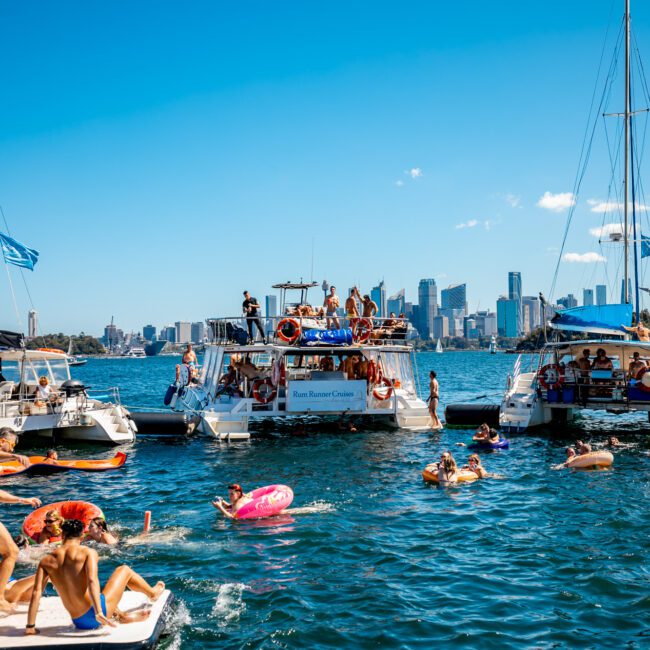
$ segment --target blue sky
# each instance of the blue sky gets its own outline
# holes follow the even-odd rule
[[[311,278],[313,242],[314,280],[335,283],[341,292],[356,282],[365,292],[383,278],[391,293],[405,286],[408,300],[416,299],[418,279],[433,276],[441,287],[467,281],[469,308],[494,308],[496,297],[507,290],[507,271],[522,271],[524,294],[549,291],[566,220],[567,193],[571,193],[601,52],[608,26],[611,46],[623,9],[623,1],[475,2],[281,2],[0,3],[0,81],[0,201],[13,235],[42,254],[34,273],[24,272],[44,331],[100,333],[112,315],[124,330],[239,312],[243,288],[262,300],[273,282]],[[608,198],[610,171],[604,146],[595,146],[591,173],[585,179],[565,252],[610,262],[564,262],[555,297],[601,282],[617,286],[617,249],[601,249],[589,230],[603,225],[603,214],[592,210]],[[634,28],[642,55],[650,52],[650,6],[637,1],[633,5]],[[6,279],[0,281],[0,328],[17,328]],[[11,270],[24,327],[29,302],[18,270]],[[617,95],[610,110],[621,110]]]

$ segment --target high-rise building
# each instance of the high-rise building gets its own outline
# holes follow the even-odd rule
[[[176,343],[176,327],[173,325],[169,325],[162,328],[160,336],[161,340],[165,340],[171,343]]]
[[[278,316],[277,309],[277,297],[274,293],[270,295],[266,295],[265,300],[265,316],[268,318],[274,318]]]
[[[516,301],[517,307],[517,335],[521,334],[523,330],[522,313],[522,287],[521,272],[509,272],[508,277],[508,299]]]
[[[528,333],[541,326],[541,304],[537,296],[522,296],[522,306],[524,315],[523,320],[524,331]]]
[[[191,325],[191,343],[200,343],[204,342],[206,335],[206,330],[204,322],[193,322]]]
[[[405,313],[405,289],[401,289],[396,293],[387,299],[387,317],[391,312],[397,315],[401,313]]]
[[[607,285],[596,285],[595,289],[596,293],[596,305],[607,305]]]
[[[156,327],[150,324],[144,326],[142,331],[143,337],[147,341],[154,341],[156,338]]]
[[[519,336],[520,301],[515,299],[506,298],[505,296],[501,296],[497,301],[497,326],[499,335],[510,338]]]
[[[464,317],[464,309],[440,308],[437,314],[446,316],[448,318],[449,326],[449,336],[464,337],[464,325],[463,321]]]
[[[583,289],[583,306],[592,306],[594,303],[594,293],[592,289]]]
[[[371,298],[377,305],[378,309],[377,316],[381,318],[387,317],[387,310],[386,291],[383,279],[377,286],[372,288],[371,293]]]
[[[111,323],[105,327],[104,332],[103,342],[106,347],[110,350],[115,346],[119,344],[118,327]]]
[[[175,342],[179,344],[183,344],[191,342],[191,322],[186,322],[180,321],[175,323],[176,334]]]
[[[458,284],[456,285],[450,285],[448,288],[441,291],[441,309],[453,309],[462,310],[462,314],[464,317],[467,313],[466,284]]]
[[[437,287],[434,279],[421,279],[418,286],[418,301],[419,323],[418,330],[422,338],[430,340],[433,336],[433,320],[437,314]]]
[[[567,309],[577,307],[578,305],[578,301],[573,294],[569,294],[565,297],[560,298],[557,300],[557,304]]]
[[[434,318],[433,337],[436,339],[441,339],[446,338],[450,335],[449,330],[449,322],[448,317],[440,314],[435,317]]]
[[[469,316],[464,318],[464,322],[463,324],[464,330],[464,334],[465,338],[470,339],[479,339],[479,331],[477,325],[476,319]]]
[[[38,328],[38,316],[36,310],[33,309],[28,312],[28,338],[34,338],[37,336]]]

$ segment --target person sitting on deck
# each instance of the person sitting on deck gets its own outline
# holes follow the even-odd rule
[[[212,505],[228,518],[233,519],[237,511],[252,500],[250,496],[244,494],[243,490],[239,484],[236,483],[228,486],[228,490],[230,502],[225,502],[221,497],[217,497],[212,503]]]
[[[639,341],[650,342],[650,330],[644,325],[641,320],[637,325],[629,327],[622,325],[621,326],[624,330],[633,334],[634,334]]]
[[[52,389],[46,376],[41,376],[38,381],[38,385],[35,396],[34,405],[36,407],[42,407],[47,405],[52,406],[58,402],[58,396],[55,390]]]
[[[25,633],[29,635],[38,633],[36,626],[37,615],[45,580],[49,578],[61,599],[62,603],[70,615],[76,628],[86,630],[99,628],[103,625],[117,626],[111,619],[115,617],[119,623],[130,623],[145,620],[149,615],[149,610],[141,609],[127,613],[119,611],[118,606],[126,588],[144,594],[152,601],[157,600],[164,591],[165,584],[159,581],[153,588],[138,574],[126,565],[119,566],[113,573],[100,594],[100,584],[98,574],[98,555],[95,550],[81,545],[84,527],[80,520],[66,520],[62,525],[63,543],[40,561],[37,572],[29,608]]]
[[[634,352],[633,357],[629,364],[628,371],[628,375],[629,379],[637,379],[638,376],[641,370],[647,368],[647,365],[645,361],[640,359],[640,355],[639,352]]]
[[[114,545],[118,543],[118,539],[114,534],[109,531],[106,520],[100,517],[96,517],[89,522],[88,531],[86,535],[87,539],[100,543],[108,545]]]
[[[592,363],[592,370],[604,370],[613,369],[613,365],[611,359],[607,358],[606,351],[602,348],[597,349],[596,357]]]
[[[329,355],[324,355],[320,360],[318,366],[320,371],[330,372],[334,371],[334,359]]]
[[[227,372],[219,379],[219,386],[217,389],[215,397],[221,394],[233,396],[241,396],[237,375],[237,371],[231,363],[227,368]]]
[[[37,541],[38,544],[45,544],[59,541],[62,533],[62,525],[65,521],[59,510],[53,509],[46,512],[44,522],[44,526],[39,535]]]
[[[581,371],[581,377],[585,378],[589,376],[589,372],[591,369],[590,354],[591,354],[589,349],[584,349],[581,356],[576,361]]]

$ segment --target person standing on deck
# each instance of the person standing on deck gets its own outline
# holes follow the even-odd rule
[[[253,323],[256,326],[261,336],[264,343],[266,343],[263,326],[258,315],[258,310],[260,307],[256,298],[251,297],[248,291],[243,291],[244,299],[242,306],[246,318],[250,342],[255,343],[255,338],[253,334]]]
[[[326,296],[323,305],[325,309],[326,322],[326,326],[328,329],[332,326],[339,330],[340,326],[336,311],[340,305],[339,297],[336,294],[336,287],[331,285],[329,295]]]
[[[434,430],[442,429],[442,424],[437,414],[437,409],[439,401],[439,385],[437,380],[435,371],[430,371],[430,394],[428,398],[429,410],[432,420],[432,425]]]
[[[358,293],[356,287],[353,287],[350,291],[350,296],[346,299],[345,306],[346,316],[353,335],[355,337],[357,324],[359,319],[359,311],[356,296]]]

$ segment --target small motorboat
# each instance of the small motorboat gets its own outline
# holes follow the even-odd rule
[[[18,474],[25,473],[32,475],[45,475],[72,470],[81,471],[105,471],[122,467],[126,461],[127,455],[123,452],[117,452],[113,458],[100,460],[49,460],[44,456],[29,456],[30,466],[26,467],[17,461],[9,461],[0,463],[0,477],[13,476]]]

